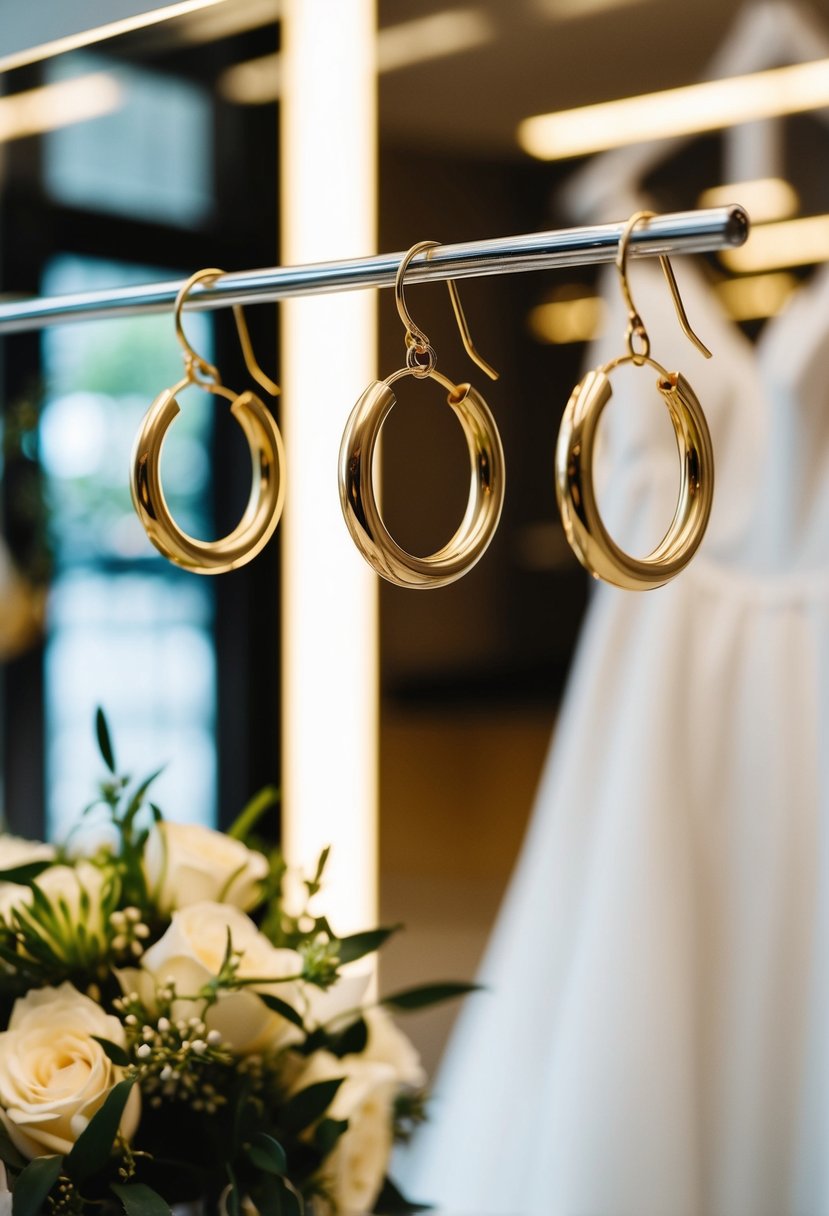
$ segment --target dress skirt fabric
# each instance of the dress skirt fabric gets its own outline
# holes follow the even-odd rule
[[[458,1216],[829,1216],[829,457],[829,271],[800,290],[785,313],[767,324],[756,348],[723,316],[699,269],[685,262],[676,267],[689,318],[715,355],[706,363],[681,335],[658,265],[635,263],[630,276],[656,359],[690,380],[710,421],[716,461],[716,488],[709,531],[693,563],[668,586],[641,595],[598,586],[591,604],[530,828],[479,977],[488,991],[467,1000],[438,1078],[433,1116],[398,1170],[409,1191]],[[613,375],[614,395],[605,413],[600,504],[612,534],[632,552],[648,552],[671,518],[678,476],[675,442],[648,370],[628,369]],[[622,353],[625,320],[615,280],[608,275],[609,321],[590,366]]]

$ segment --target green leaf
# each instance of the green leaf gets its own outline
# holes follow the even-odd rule
[[[224,1206],[229,1216],[240,1216],[241,1209],[239,1188],[235,1173],[229,1162],[225,1162],[225,1166],[230,1185],[229,1191],[226,1196]]]
[[[328,1156],[335,1146],[339,1139],[349,1126],[348,1120],[338,1120],[328,1117],[321,1119],[314,1132],[314,1145],[323,1157]]]
[[[27,863],[0,871],[0,882],[7,882],[19,885],[27,885],[36,879],[46,870],[54,864],[51,860],[41,860]]]
[[[119,1067],[127,1067],[130,1063],[130,1057],[124,1048],[108,1039],[95,1035],[90,1036],[99,1043],[108,1059],[114,1064]]]
[[[225,949],[222,962],[219,971],[220,976],[224,975],[231,966],[233,955],[233,947],[231,930],[229,924],[226,927],[226,940]]]
[[[314,876],[312,880],[307,884],[309,893],[309,896],[317,894],[321,886],[321,880],[329,858],[332,846],[328,845],[323,848],[319,856]]]
[[[349,963],[376,951],[396,932],[403,927],[398,925],[357,933],[341,939],[337,945],[338,956],[342,964]]]
[[[303,1216],[304,1210],[304,1205],[301,1198],[294,1188],[284,1179],[280,1178],[277,1183],[277,1193],[280,1206],[280,1216]]]
[[[19,1152],[13,1142],[4,1124],[0,1121],[0,1159],[15,1170],[21,1170],[25,1168],[27,1161]]]
[[[132,795],[123,819],[124,827],[131,828],[134,820],[143,803],[144,797],[151,784],[159,777],[164,770],[166,766],[162,765],[141,782]]]
[[[433,1205],[414,1202],[406,1199],[390,1178],[386,1177],[373,1209],[375,1216],[403,1216],[407,1213],[412,1213],[430,1210]]]
[[[339,1058],[349,1054],[361,1054],[365,1049],[368,1042],[368,1027],[364,1018],[360,1017],[345,1028],[341,1033],[331,1037],[330,1050]]]
[[[99,749],[103,759],[110,772],[116,773],[115,757],[108,725],[102,708],[98,707],[96,711],[96,732]]]
[[[121,1202],[127,1216],[171,1216],[171,1210],[164,1198],[147,1185],[139,1183],[119,1184],[112,1183],[111,1189]]]
[[[287,1002],[269,993],[257,992],[256,994],[263,1003],[272,1011],[278,1014],[303,1031],[305,1027],[302,1016],[296,1009]]]
[[[445,982],[416,987],[383,997],[380,1004],[401,1012],[407,1012],[421,1009],[480,990],[481,986],[473,983]]]
[[[287,1157],[284,1149],[278,1141],[264,1132],[258,1132],[246,1149],[246,1153],[250,1161],[258,1168],[268,1173],[276,1175],[284,1175],[287,1171]]]
[[[261,1216],[302,1216],[305,1209],[301,1198],[291,1185],[284,1177],[270,1178],[266,1187],[258,1188],[252,1196],[256,1209]]]
[[[264,813],[279,803],[281,796],[279,789],[272,785],[268,785],[253,796],[240,813],[226,833],[230,837],[245,842]]]
[[[261,1109],[259,1103],[250,1096],[250,1081],[246,1079],[237,1094],[233,1116],[233,1131],[230,1149],[225,1155],[232,1159],[238,1155],[240,1145],[250,1142],[253,1138],[257,1129],[261,1126]]]
[[[130,1078],[121,1081],[113,1087],[102,1106],[93,1117],[66,1158],[66,1172],[75,1181],[82,1182],[101,1170],[107,1165],[125,1107],[136,1078]]]
[[[281,1122],[288,1131],[294,1133],[301,1131],[313,1123],[324,1114],[343,1082],[344,1078],[336,1078],[315,1083],[298,1092],[286,1104],[282,1112]]]
[[[13,1200],[13,1216],[40,1216],[47,1197],[63,1171],[64,1158],[60,1156],[37,1157],[30,1161],[15,1181]]]

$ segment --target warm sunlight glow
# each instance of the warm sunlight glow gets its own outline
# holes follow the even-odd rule
[[[761,119],[807,111],[829,105],[829,60],[824,59],[722,80],[713,81],[527,118],[519,126],[517,136],[521,148],[542,161],[578,156],[646,141],[705,132]]]

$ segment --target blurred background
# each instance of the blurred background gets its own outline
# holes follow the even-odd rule
[[[3,338],[1,351],[2,467],[0,808],[15,833],[62,837],[88,800],[99,771],[91,730],[95,705],[104,705],[125,767],[138,772],[168,761],[156,798],[169,817],[226,825],[257,787],[281,781],[280,723],[290,710],[281,697],[280,532],[255,563],[222,579],[199,579],[170,565],[151,548],[131,508],[128,457],[139,421],[152,398],[181,375],[170,317],[150,316],[71,325]],[[473,975],[523,836],[587,599],[587,579],[562,537],[551,468],[559,418],[602,317],[594,270],[467,280],[461,291],[476,344],[502,377],[484,390],[504,440],[509,484],[502,523],[486,557],[460,583],[426,594],[380,586],[380,918],[408,926],[384,954],[382,986]],[[7,299],[182,277],[203,266],[243,269],[279,264],[280,0],[222,0],[181,15],[16,66],[0,73],[0,290]],[[525,118],[826,55],[818,31],[829,28],[829,0],[796,8],[802,36],[741,67],[731,32],[752,6],[671,0],[378,0],[376,41],[379,133],[378,250],[391,252],[425,239],[454,243],[628,216],[625,192],[594,200],[595,179],[573,177],[603,145],[553,159],[531,145]],[[703,259],[727,312],[753,336],[815,263],[829,257],[825,110],[729,130],[727,112],[715,130],[666,144],[637,171],[651,204],[668,211],[710,204],[707,188],[736,185],[725,195],[771,225],[799,215],[818,218],[807,251],[745,265],[713,256]],[[464,509],[466,472],[463,438],[440,398],[406,382],[383,432],[384,510],[392,532],[412,551],[429,552],[444,542]],[[210,398],[194,399],[169,435],[164,468],[170,503],[179,522],[198,536],[224,535],[241,514],[249,486],[249,461],[237,429]],[[429,335],[448,376],[473,379],[442,288],[420,286],[408,293],[412,313]],[[245,378],[230,317],[222,312],[190,316],[187,334],[233,387]],[[379,293],[379,374],[403,364],[403,337],[390,292]],[[248,310],[255,350],[267,372],[281,374],[273,305]],[[436,1009],[410,1025],[431,1069],[438,1058],[453,1012]],[[745,196],[736,183],[768,176],[772,165],[789,187]],[[12,10],[14,0],[0,0],[0,67]]]

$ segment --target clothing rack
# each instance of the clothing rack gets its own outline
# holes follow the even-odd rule
[[[436,247],[412,258],[405,280],[411,283],[599,264],[614,261],[625,222],[558,230]],[[204,310],[333,292],[393,286],[404,252],[347,260],[228,273],[206,287],[196,286],[185,302],[186,310]],[[170,311],[182,282],[164,282],[40,298],[0,300],[0,335],[41,329],[62,323]],[[639,257],[710,252],[743,244],[748,237],[749,219],[742,207],[732,206],[658,215],[632,232],[629,252],[632,257]]]

